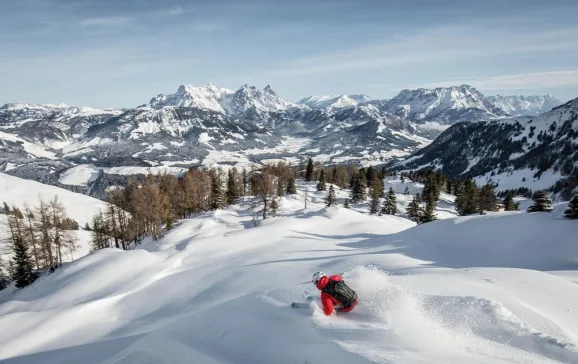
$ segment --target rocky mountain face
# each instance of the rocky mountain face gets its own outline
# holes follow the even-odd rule
[[[298,105],[299,104],[305,105],[312,109],[328,110],[332,110],[355,107],[371,101],[371,98],[365,95],[357,94],[352,95],[342,95],[334,96],[320,95],[310,96],[302,99],[298,101]]]
[[[551,110],[563,103],[551,95],[537,96],[505,96],[497,95],[487,97],[486,99],[498,108],[502,109],[511,116],[538,115]]]
[[[401,118],[419,122],[436,122],[444,124],[452,124],[464,121],[471,121],[490,120],[502,118],[508,116],[506,112],[485,99],[484,95],[474,88],[467,85],[432,89],[403,90],[391,100],[379,104],[380,109],[393,114]]]
[[[283,99],[269,85],[262,90],[245,84],[237,90],[222,88],[210,84],[205,86],[181,85],[174,94],[160,94],[137,108],[118,110],[83,108],[60,105],[8,104],[0,108],[0,171],[57,185],[65,172],[80,165],[87,166],[76,170],[106,168],[110,171],[127,166],[165,168],[222,165],[248,166],[252,163],[272,162],[283,160],[296,163],[310,156],[321,162],[329,163],[382,164],[394,158],[406,156],[427,145],[447,127],[432,127],[430,121],[451,124],[462,121],[490,120],[507,114],[470,86],[463,86],[431,90],[405,90],[391,100],[372,100],[364,95],[315,96],[293,103]],[[107,175],[99,177],[98,186],[106,186]],[[67,183],[75,178],[66,178]],[[117,177],[107,179],[118,181]]]
[[[268,86],[263,89],[245,85],[235,91],[210,85],[198,87],[183,85],[174,94],[154,96],[148,103],[132,109],[118,110],[104,110],[48,105],[9,104],[0,109],[0,171],[23,177],[56,184],[63,173],[79,164],[110,168],[126,166],[157,166],[186,167],[203,165],[230,164],[245,166],[255,162],[282,160],[294,162],[312,156],[321,161],[331,163],[382,163],[394,156],[406,155],[427,144],[438,134],[385,112],[370,104],[328,109],[318,109],[284,100]]]
[[[474,177],[481,183],[493,182],[498,184],[498,189],[504,190],[525,187],[532,189],[551,189],[555,192],[561,192],[566,200],[572,191],[578,184],[578,98],[537,116],[527,116],[511,118],[495,121],[466,122],[455,124],[444,132],[431,144],[413,154],[408,158],[394,164],[397,170],[435,169],[454,177],[463,176]]]

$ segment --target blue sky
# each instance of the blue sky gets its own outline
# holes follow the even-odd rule
[[[375,98],[390,98],[402,89],[409,88],[470,84],[486,94],[552,94],[565,101],[578,96],[578,1],[491,0],[475,1],[439,0],[435,1],[339,0],[302,1],[212,0],[0,0],[0,102],[64,103],[73,105],[101,107],[132,107],[144,103],[157,94],[175,92],[180,84],[202,85],[208,83],[235,89],[246,83],[262,88],[269,84],[283,97],[293,101],[312,94],[364,93]]]

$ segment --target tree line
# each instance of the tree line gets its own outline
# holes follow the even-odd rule
[[[148,175],[146,179],[139,183],[130,180],[126,188],[109,190],[107,197],[108,208],[93,217],[92,226],[87,226],[92,232],[92,249],[97,250],[113,246],[122,249],[127,249],[139,243],[146,235],[156,240],[162,237],[165,231],[171,229],[177,220],[191,217],[207,212],[238,204],[247,198],[246,202],[255,208],[255,222],[276,214],[278,207],[278,197],[297,193],[294,172],[290,164],[279,162],[258,167],[254,166],[251,170],[232,168],[226,172],[221,168],[212,168],[208,169],[192,168],[181,176],[176,176],[169,174]]]

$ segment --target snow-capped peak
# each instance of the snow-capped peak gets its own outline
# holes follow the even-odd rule
[[[104,114],[111,115],[119,115],[123,110],[113,109],[102,109],[87,107],[82,107],[70,106],[62,103],[60,104],[43,104],[21,103],[8,103],[1,107],[0,108],[0,115],[9,115],[14,121],[30,119],[28,120],[45,119],[58,120],[79,117],[85,117]]]
[[[5,110],[19,110],[32,109],[50,111],[71,108],[71,106],[61,103],[57,105],[53,104],[42,104],[20,103],[8,103],[1,107],[0,109]]]
[[[499,108],[503,110],[512,116],[531,115],[538,115],[548,111],[555,107],[560,105],[561,101],[551,95],[537,96],[520,96],[518,95],[508,96],[498,95],[487,97],[487,100]]]
[[[260,113],[273,112],[285,110],[294,105],[289,102],[279,97],[275,91],[268,85],[262,90],[260,90],[254,86],[252,86],[245,84],[237,91],[231,97],[229,101],[226,105],[223,105],[227,113],[233,115],[239,115],[251,110]]]
[[[456,118],[456,114],[463,114],[465,120],[470,119],[485,120],[498,118],[508,116],[504,111],[496,107],[484,98],[483,94],[473,87],[468,85],[459,85],[461,86],[443,87],[432,89],[421,88],[414,90],[405,89],[387,103],[388,110],[403,118],[407,118],[413,120],[432,120],[445,122],[456,121],[463,121]]]
[[[167,95],[161,94],[151,99],[148,106],[155,108],[162,108],[171,106],[176,107],[193,107],[205,109],[209,109],[214,111],[225,112],[221,104],[228,96],[234,94],[234,91],[229,89],[217,87],[209,83],[208,85],[204,86],[180,85],[176,93]]]
[[[304,98],[298,101],[298,105],[299,104],[305,105],[313,109],[323,109],[330,110],[339,109],[358,106],[360,104],[371,100],[368,96],[360,94],[356,94],[350,95],[342,94],[344,95],[315,95]]]

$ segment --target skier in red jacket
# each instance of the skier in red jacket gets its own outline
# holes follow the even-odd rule
[[[351,288],[346,285],[341,276],[335,275],[328,277],[322,272],[317,272],[313,275],[312,282],[321,292],[321,301],[323,306],[323,310],[326,315],[331,315],[334,309],[339,312],[349,312],[355,307],[358,302],[357,295]]]

